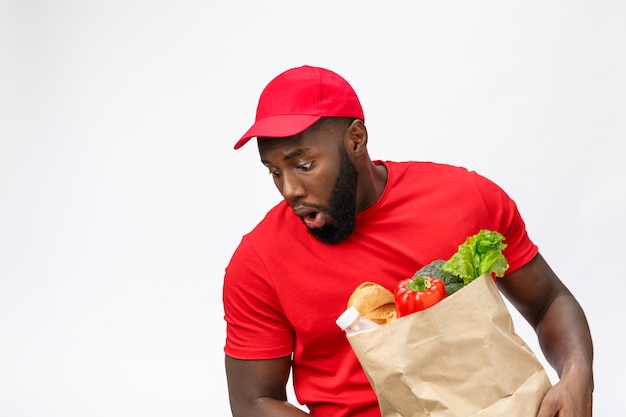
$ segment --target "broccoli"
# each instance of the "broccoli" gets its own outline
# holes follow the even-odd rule
[[[441,268],[445,262],[444,260],[436,260],[419,269],[414,275],[413,278],[423,275],[438,278],[444,282],[447,296],[449,296],[460,289],[464,286],[463,278],[441,271]]]

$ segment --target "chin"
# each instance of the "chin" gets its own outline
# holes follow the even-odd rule
[[[309,233],[315,238],[319,241],[326,244],[338,244],[344,241],[351,235],[355,228],[348,224],[348,227],[339,227],[332,225],[325,225],[324,227],[317,229],[308,229]]]

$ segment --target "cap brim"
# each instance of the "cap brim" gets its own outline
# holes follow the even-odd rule
[[[323,117],[316,115],[277,115],[260,119],[247,131],[235,145],[233,149],[239,149],[253,137],[283,138],[292,136],[302,132]]]

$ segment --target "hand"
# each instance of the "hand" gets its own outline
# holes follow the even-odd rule
[[[589,383],[589,378],[572,375],[573,376],[565,376],[548,391],[542,401],[537,417],[592,417],[592,383]]]

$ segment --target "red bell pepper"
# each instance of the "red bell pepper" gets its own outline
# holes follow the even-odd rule
[[[446,297],[446,291],[444,282],[437,278],[426,276],[418,276],[405,279],[398,282],[394,291],[397,316],[401,317],[430,307]]]

